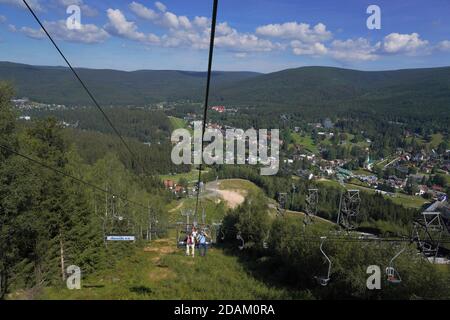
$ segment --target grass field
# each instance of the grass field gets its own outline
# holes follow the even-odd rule
[[[262,192],[262,190],[252,182],[242,179],[228,179],[226,180],[220,180],[219,188],[222,190],[243,190],[246,192],[252,192],[250,191],[258,192]]]
[[[173,130],[182,128],[185,129],[189,129],[187,122],[183,119],[171,116],[168,116],[169,120],[172,126],[172,128]]]
[[[430,144],[430,145],[432,148],[436,148],[440,145],[439,144],[443,142],[444,138],[442,134],[438,133],[437,134],[433,134],[432,137]]]
[[[253,277],[239,261],[239,257],[227,254],[220,248],[211,248],[205,257],[196,256],[195,258],[184,256],[184,251],[175,247],[174,241],[167,239],[153,241],[147,248],[134,248],[134,253],[128,258],[122,260],[116,268],[91,275],[82,280],[82,290],[69,290],[65,288],[44,288],[34,298],[41,299],[92,299],[96,300],[111,299],[117,300],[132,299],[172,299],[181,300],[204,299],[239,299],[287,299],[300,295],[280,288],[274,288]]]
[[[180,179],[186,179],[189,183],[193,183],[197,182],[198,178],[198,170],[194,168],[189,172],[176,174],[174,175],[159,175],[159,176],[161,180],[172,180],[178,183]],[[209,170],[205,169],[202,171],[202,175],[206,174]]]
[[[434,134],[431,136],[431,140],[428,144],[424,139],[420,138],[416,138],[415,140],[419,145],[423,145],[430,144],[428,145],[432,148],[436,148],[438,147],[440,143],[444,141],[444,136],[440,133],[436,133],[438,134]],[[412,137],[408,137],[406,140],[409,142],[411,142],[413,138]]]
[[[292,131],[291,136],[295,144],[297,144],[303,146],[304,148],[312,153],[318,153],[318,151],[317,147],[314,143],[312,139],[309,135],[307,136],[301,136],[300,134],[293,132]]]
[[[367,170],[363,169],[359,169],[357,170],[353,170],[352,172],[357,175],[369,176],[373,175],[373,173]]]

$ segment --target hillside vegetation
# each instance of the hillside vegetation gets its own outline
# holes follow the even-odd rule
[[[76,70],[99,102],[104,105],[143,105],[162,101],[193,100],[201,99],[206,82],[206,73],[170,70],[144,70],[129,72],[113,70],[104,70],[80,68]],[[72,105],[81,104],[91,104],[91,101],[69,69],[65,67],[57,67],[35,66],[5,62],[0,62],[0,79],[12,82],[16,88],[18,96],[25,96],[39,102],[52,103],[59,103]],[[257,73],[247,72],[213,72],[213,91],[216,86],[225,85],[257,75]]]
[[[398,116],[404,116],[406,111],[409,117],[415,116],[448,118],[448,106],[450,102],[450,67],[369,72],[327,67],[304,67],[265,74],[246,72],[214,72],[211,90],[211,103],[248,106],[285,107],[308,113],[307,115],[343,112],[353,110],[364,112],[390,112]],[[131,72],[111,70],[78,69],[76,70],[102,105],[143,105],[163,101],[202,101],[204,91],[206,74],[200,72],[143,70]],[[17,89],[17,96],[26,96],[34,100],[51,103],[80,104],[92,104],[69,70],[63,67],[42,67],[4,62],[0,62],[0,79],[11,81]]]

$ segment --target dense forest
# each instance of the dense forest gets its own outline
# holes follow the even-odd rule
[[[447,107],[450,102],[448,91],[450,87],[450,68],[413,69],[403,70],[370,72],[324,67],[303,67],[263,75],[249,72],[215,72],[212,77],[211,104],[256,108],[263,113],[277,113],[277,117],[284,112],[295,113],[308,119],[326,116],[352,117],[353,115],[382,116],[392,121],[414,123],[418,124],[427,120],[438,124],[444,129],[450,118]],[[160,102],[173,103],[183,105],[192,102],[201,102],[205,83],[205,73],[177,71],[144,71],[126,72],[110,70],[79,69],[81,78],[86,80],[89,87],[102,105],[128,106],[133,105],[140,107]],[[67,68],[61,67],[39,67],[4,62],[0,64],[0,78],[12,81],[17,88],[17,97],[26,96],[32,100],[45,103],[55,103],[71,105],[91,105],[89,97],[85,95]]]
[[[136,234],[138,241],[149,236],[149,219],[158,220],[161,230],[167,221],[162,207],[171,197],[152,176],[137,175],[120,161],[121,153],[117,154],[112,147],[98,150],[94,156],[87,150],[80,156],[76,143],[65,137],[67,133],[55,119],[39,120],[23,126],[16,121],[17,115],[12,109],[10,103],[14,91],[6,84],[1,82],[0,90],[0,271],[2,279],[0,297],[9,291],[41,285],[60,285],[66,276],[66,267],[73,264],[79,266],[86,273],[113,265],[121,256],[128,254],[127,247],[133,244],[120,244],[104,245],[104,235],[119,231]],[[96,137],[88,135],[85,139]]]
[[[170,155],[172,147],[169,139],[172,128],[167,116],[163,112],[130,108],[106,108],[105,113],[133,151],[136,157],[132,158],[110,125],[95,108],[82,108],[80,109],[56,110],[30,110],[25,113],[33,119],[46,119],[52,116],[67,126],[63,131],[64,139],[75,146],[78,152],[87,163],[92,164],[109,152],[114,152],[127,169],[130,169],[136,173],[160,174],[186,172],[190,170],[190,165],[174,165],[170,159]]]
[[[206,72],[196,72],[169,70],[142,70],[130,72],[111,70],[101,70],[80,68],[76,70],[81,78],[85,80],[87,85],[98,100],[103,105],[131,105],[142,106],[163,101],[193,100],[198,101],[203,97],[206,80]],[[45,103],[53,103],[71,105],[93,105],[91,101],[68,68],[64,67],[49,67],[35,66],[6,62],[0,62],[0,79],[10,81],[17,89],[17,95],[21,97],[25,96],[35,101]],[[212,88],[230,84],[245,79],[257,76],[259,73],[247,72],[213,72]]]
[[[448,299],[450,295],[450,280],[448,272],[431,264],[421,257],[413,246],[403,243],[364,242],[339,240],[324,240],[324,250],[332,261],[330,283],[325,287],[318,286],[316,277],[326,277],[328,265],[319,249],[321,241],[319,237],[327,233],[316,225],[309,225],[304,229],[303,222],[297,217],[271,218],[267,212],[267,203],[261,194],[251,194],[243,204],[225,217],[224,226],[227,233],[225,243],[231,252],[239,256],[241,260],[253,274],[276,286],[286,286],[300,291],[303,298],[318,299]],[[394,285],[383,279],[381,284],[382,290],[366,290],[367,266],[374,265],[384,267],[389,265],[389,260],[403,247],[405,251],[396,261],[396,267],[406,285]],[[245,240],[245,248],[240,252],[236,249],[239,242],[235,240],[238,234]]]

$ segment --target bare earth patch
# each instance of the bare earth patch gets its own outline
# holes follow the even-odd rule
[[[242,192],[240,192],[228,190],[217,190],[217,192],[227,203],[229,207],[233,209],[235,208],[244,202],[245,198],[245,196],[241,194],[246,192],[240,191]]]
[[[143,248],[144,252],[154,253],[163,254],[170,254],[176,252],[177,250],[174,246],[173,242],[169,240],[165,239],[159,239],[153,241],[153,245]]]

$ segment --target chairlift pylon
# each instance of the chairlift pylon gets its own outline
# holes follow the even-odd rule
[[[283,216],[286,212],[287,208],[286,209],[287,203],[287,193],[279,193],[278,196],[278,203],[277,212],[281,215]]]
[[[429,211],[425,211],[421,213],[421,218],[417,219],[414,223],[413,234],[413,239],[416,243],[419,250],[426,258],[436,258],[439,252],[440,247],[440,243],[442,239],[445,229],[442,217],[440,212]]]
[[[308,189],[308,193],[305,203],[306,201],[306,205],[305,212],[306,214],[304,219],[303,222],[305,226],[312,223],[314,221],[312,217],[317,215],[318,201],[318,189]]]
[[[354,190],[347,190],[341,194],[338,216],[337,220],[337,224],[344,228],[348,231],[356,228],[356,224],[355,226],[355,221],[359,214],[361,201],[360,196],[360,191],[356,189]]]

